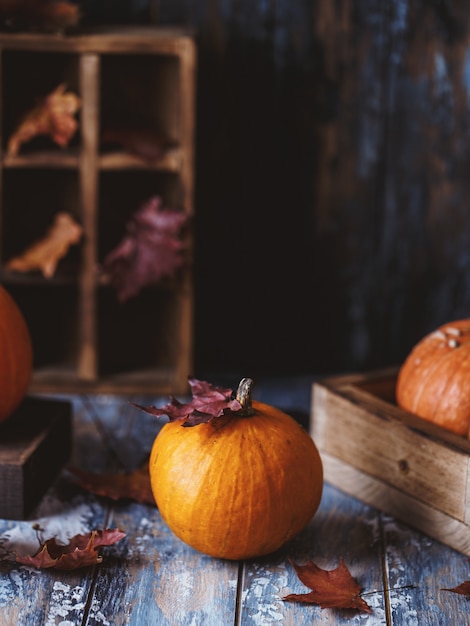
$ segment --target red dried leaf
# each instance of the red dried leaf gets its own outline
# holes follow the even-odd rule
[[[306,594],[291,594],[283,598],[285,600],[316,604],[323,608],[345,608],[355,609],[371,613],[371,608],[360,596],[362,588],[354,579],[341,558],[338,568],[329,571],[321,569],[314,562],[310,561],[305,565],[292,564],[301,582],[313,591]]]
[[[152,406],[146,407],[133,403],[132,404],[138,408],[154,416],[168,416],[170,421],[180,420],[184,420],[183,426],[194,426],[203,423],[209,422],[218,417],[236,414],[242,407],[238,400],[234,399],[232,390],[214,386],[207,382],[198,380],[194,378],[189,378],[188,380],[193,397],[191,401],[185,404],[180,403],[177,399],[171,397],[171,402],[160,408]]]
[[[443,590],[459,594],[464,595],[470,598],[470,581],[464,581],[464,582],[457,586],[453,588],[444,588]]]
[[[66,92],[66,84],[61,84],[39,104],[28,113],[9,139],[7,150],[8,155],[13,156],[17,155],[22,144],[39,135],[47,135],[61,147],[65,147],[76,132],[78,123],[74,116],[80,106],[80,99],[72,92]]]
[[[115,500],[128,499],[141,503],[148,504],[156,504],[151,490],[148,463],[145,463],[143,466],[129,473],[121,474],[116,473],[100,474],[88,472],[75,468],[70,470],[77,479],[78,484],[84,489],[94,494]]]
[[[85,535],[77,535],[71,538],[69,544],[65,545],[58,544],[54,539],[50,539],[43,544],[34,556],[16,556],[16,561],[21,564],[35,567],[39,569],[52,568],[63,570],[71,570],[101,563],[103,557],[96,551],[102,546],[108,546],[116,543],[126,536],[126,533],[118,529],[106,529],[104,530],[95,530]]]
[[[138,294],[143,287],[153,284],[157,284],[164,278],[173,277],[178,269],[185,264],[185,246],[181,239],[181,231],[187,220],[187,216],[181,211],[163,208],[161,198],[153,197],[134,213],[126,227],[127,233],[118,246],[105,257],[101,270],[103,282],[108,282],[116,288],[119,300],[123,302]]]
[[[103,131],[101,139],[103,144],[111,144],[118,145],[126,151],[150,163],[162,158],[167,150],[174,145],[163,134],[147,129],[142,130],[133,128],[113,128],[109,127]]]

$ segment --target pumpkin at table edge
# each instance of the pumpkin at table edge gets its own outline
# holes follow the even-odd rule
[[[4,287],[0,284],[0,422],[7,420],[12,415],[27,393],[32,373],[32,343],[28,327],[21,311],[13,298]]]
[[[399,407],[461,436],[468,437],[470,428],[470,319],[463,319],[444,324],[423,337],[412,349],[399,370],[396,386],[396,400]]]
[[[235,560],[261,556],[275,551],[301,531],[317,511],[323,491],[323,470],[321,458],[314,442],[305,429],[289,415],[271,406],[250,399],[251,415],[222,417],[193,427],[185,427],[178,421],[169,422],[163,426],[152,446],[149,469],[152,489],[158,509],[167,525],[181,540],[200,552],[213,557]]]

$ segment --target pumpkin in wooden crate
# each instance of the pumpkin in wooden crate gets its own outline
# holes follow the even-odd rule
[[[468,437],[470,428],[470,319],[464,319],[442,325],[419,341],[411,351],[399,370],[396,388],[396,403],[402,408],[459,435]]]
[[[17,304],[10,294],[0,284],[0,422],[10,417],[23,399],[28,389],[32,371],[32,345],[28,326]]]
[[[186,406],[175,400],[164,408],[138,407],[155,415],[168,415],[170,420],[157,435],[150,456],[150,475],[153,494],[162,517],[173,532],[182,540],[202,553],[225,559],[244,559],[273,552],[303,529],[315,513],[320,503],[323,486],[323,467],[318,451],[309,434],[289,415],[269,405],[251,400],[252,379],[242,379],[235,398],[230,389],[223,389],[190,378],[194,400]]]

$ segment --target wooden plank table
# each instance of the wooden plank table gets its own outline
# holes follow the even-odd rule
[[[78,487],[65,469],[27,520],[0,520],[0,557],[12,551],[34,553],[40,542],[53,536],[66,543],[71,536],[97,528],[118,527],[126,532],[126,538],[104,550],[104,561],[96,567],[66,572],[0,563],[0,626],[86,626],[157,625],[186,626],[242,626],[334,624],[444,626],[470,624],[467,598],[443,590],[470,579],[468,558],[326,484],[320,509],[304,532],[274,555],[246,562],[227,562],[200,555],[172,535],[154,506],[127,502],[115,502],[89,494]],[[124,396],[69,396],[73,406],[74,446],[70,465],[93,471],[133,470],[145,460],[159,427],[157,420],[135,409]],[[304,563],[310,558],[326,570],[336,568],[341,557],[363,589],[362,595],[373,611],[369,614],[284,602],[283,595],[308,592],[297,578],[289,559]],[[254,397],[282,408],[306,424],[309,414],[311,379],[263,380],[256,385]],[[167,399],[131,398],[137,402],[156,403]]]

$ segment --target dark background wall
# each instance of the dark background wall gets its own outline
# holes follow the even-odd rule
[[[432,0],[160,0],[150,5],[144,1],[91,0],[83,3],[86,22],[156,23],[194,27],[199,53],[198,79],[195,277],[196,281],[195,346],[196,371],[211,369],[240,370],[243,374],[321,372],[367,369],[399,363],[422,335],[450,319],[470,316],[470,55],[468,18],[470,1]]]

